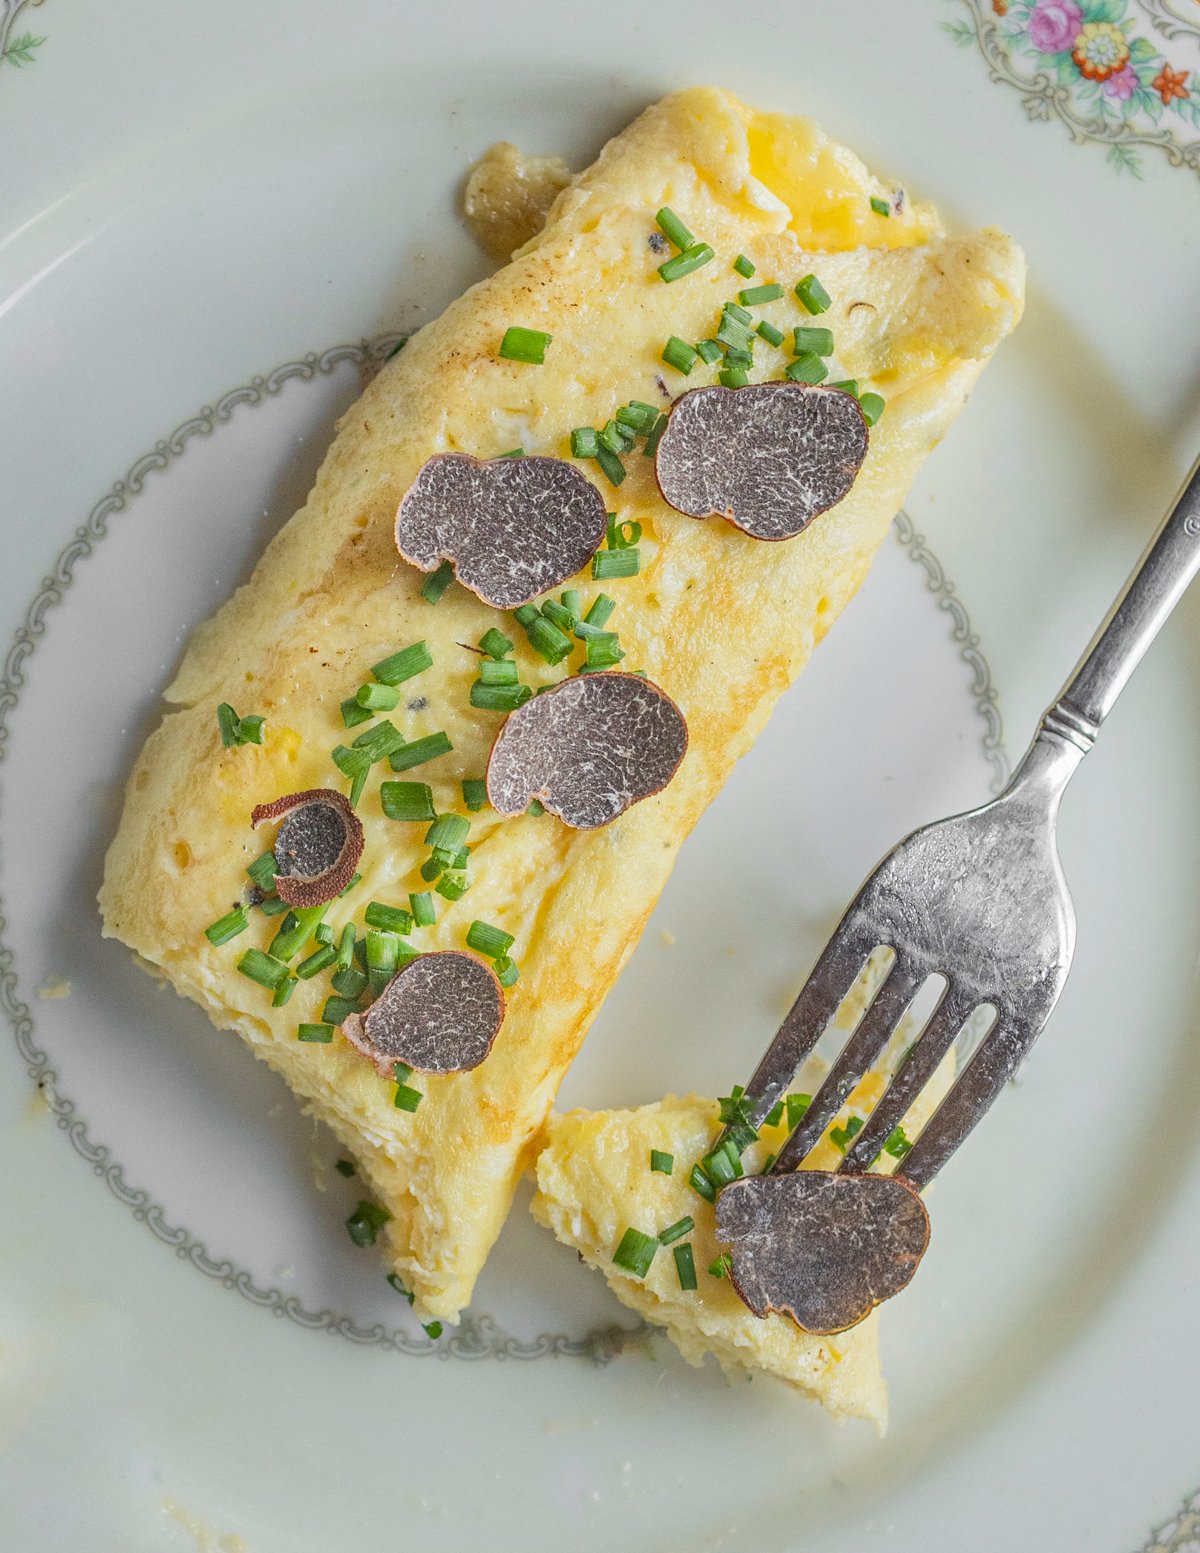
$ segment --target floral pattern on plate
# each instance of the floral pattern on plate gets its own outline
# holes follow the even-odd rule
[[[46,41],[46,37],[27,30],[17,33],[16,24],[22,12],[28,7],[41,5],[44,0],[0,0],[0,65],[7,63],[16,68],[35,62],[37,52]]]

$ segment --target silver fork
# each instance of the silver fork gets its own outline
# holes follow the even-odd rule
[[[1056,845],[1057,816],[1062,793],[1130,676],[1200,567],[1200,459],[1065,688],[1041,719],[1036,737],[1003,794],[985,806],[916,830],[888,854],[853,899],[743,1094],[743,1117],[759,1128],[809,1056],[873,951],[890,946],[895,957],[837,1059],[772,1166],[772,1173],[793,1171],[816,1145],[862,1075],[878,1061],[922,984],[933,975],[947,980],[940,999],[838,1167],[846,1173],[865,1173],[918,1097],[973,1012],[987,1004],[996,1010],[991,1026],[903,1160],[902,1175],[920,1189],[938,1173],[1013,1075],[1058,1001],[1069,970],[1075,942],[1075,915]]]

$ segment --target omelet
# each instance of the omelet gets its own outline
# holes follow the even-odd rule
[[[378,1204],[381,1248],[426,1317],[457,1320],[537,1148],[559,1082],[640,933],[683,840],[861,581],[917,470],[963,406],[976,377],[1021,316],[1024,264],[1017,245],[996,230],[947,237],[935,211],[881,180],[807,121],[757,113],[723,91],[695,88],[651,106],[557,195],[541,230],[504,266],[414,335],[343,418],[308,500],[268,546],[249,582],[194,635],[166,697],[171,708],[136,759],[99,899],[105,929],[270,1063],[353,1157]],[[815,274],[831,301],[820,321],[836,334],[836,373],[887,401],[852,491],[793,541],[763,544],[720,520],[694,521],[659,497],[652,459],[632,452],[617,486],[590,459],[577,465],[602,490],[616,525],[641,525],[637,575],[574,581],[585,605],[604,587],[628,668],[645,671],[687,718],[688,752],[670,784],[599,830],[571,830],[548,812],[511,818],[467,809],[461,783],[481,780],[503,715],[470,704],[481,636],[494,627],[514,639],[521,678],[535,689],[563,676],[529,649],[518,623],[456,584],[441,594],[396,552],[397,505],[434,453],[571,455],[571,430],[602,427],[629,401],[667,408],[681,389],[715,381],[718,365],[700,364],[686,377],[661,358],[667,339],[707,340],[744,282],[735,259],[782,292],[754,314],[782,333],[811,320],[793,288]],[[431,661],[386,715],[407,742],[443,732],[439,755],[404,776],[429,784],[436,811],[468,817],[470,855],[460,899],[435,898],[437,921],[412,933],[414,950],[462,949],[475,919],[509,934],[519,980],[507,988],[507,1015],[487,1059],[473,1070],[420,1078],[403,1098],[339,1032],[323,1044],[297,1039],[300,1024],[329,1024],[325,976],[298,981],[286,1007],[236,968],[246,947],[267,949],[277,923],[254,908],[248,929],[230,943],[211,944],[204,931],[243,895],[246,868],[270,841],[251,832],[250,811],[289,793],[348,785],[330,752],[349,741],[341,710],[381,659],[424,641]],[[373,767],[356,807],[366,838],[357,882],[327,913],[335,935],[374,901],[400,908],[422,884],[425,827],[388,818],[380,804],[385,768]],[[668,284],[656,214],[665,205],[714,251],[712,261]],[[258,742],[222,743],[218,705],[264,720]],[[512,327],[550,336],[541,364],[500,355]],[[782,377],[789,352],[762,342],[749,380]]]

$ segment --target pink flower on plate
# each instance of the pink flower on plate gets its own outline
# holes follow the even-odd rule
[[[1121,70],[1110,77],[1103,84],[1101,90],[1106,97],[1120,101],[1128,101],[1140,84],[1138,76],[1131,65],[1126,64]]]
[[[1081,8],[1074,0],[1039,0],[1029,18],[1028,33],[1033,46],[1041,53],[1054,53],[1068,51],[1082,28],[1083,16]]]

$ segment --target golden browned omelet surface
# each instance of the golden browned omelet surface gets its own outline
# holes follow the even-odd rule
[[[994,231],[946,238],[932,209],[907,203],[889,219],[871,212],[869,195],[894,193],[805,121],[757,115],[717,90],[680,92],[649,109],[556,199],[544,228],[513,261],[416,334],[345,416],[308,501],[267,548],[249,583],[195,633],[167,697],[173,708],[137,758],[100,896],[105,927],[280,1071],[301,1100],[332,1128],[392,1217],[384,1233],[389,1260],[427,1315],[456,1320],[504,1218],[565,1070],[654,905],[681,842],[859,583],[924,457],[949,427],[982,367],[1021,314],[1024,261],[1010,239]],[[665,507],[640,451],[627,456],[628,478],[615,490],[587,463],[614,512],[644,525],[640,575],[604,584],[578,580],[585,604],[604,586],[630,667],[644,669],[683,709],[691,747],[668,788],[596,833],[571,832],[550,815],[503,820],[487,809],[471,818],[471,889],[411,939],[416,949],[461,948],[471,919],[482,918],[511,932],[521,974],[492,1054],[476,1071],[420,1080],[424,1098],[415,1114],[396,1110],[390,1085],[339,1036],[329,1046],[297,1043],[297,1022],[317,1020],[328,989],[323,977],[301,984],[285,1009],[234,969],[244,947],[267,945],[275,923],[259,920],[231,945],[211,947],[202,932],[244,889],[244,869],[271,841],[249,829],[251,807],[297,789],[346,785],[329,752],[349,739],[338,710],[381,657],[419,639],[429,642],[434,667],[407,683],[393,720],[407,739],[444,729],[454,750],[405,777],[431,782],[438,809],[463,811],[460,779],[481,776],[501,716],[469,707],[476,657],[462,647],[496,625],[515,639],[522,678],[537,686],[562,675],[532,654],[514,622],[455,585],[435,607],[419,595],[423,576],[398,559],[392,527],[398,501],[430,454],[456,449],[488,457],[516,447],[567,457],[572,427],[601,425],[630,398],[664,406],[685,383],[659,360],[666,337],[705,338],[741,284],[730,264],[743,251],[786,295],[760,311],[783,328],[805,321],[791,287],[814,270],[830,294],[839,370],[888,400],[852,493],[793,542],[760,544],[719,521],[695,522]],[[389,822],[380,810],[378,766],[358,807],[366,833],[361,883],[329,912],[336,928],[374,899],[402,905],[419,883],[425,826]],[[676,284],[663,285],[649,238],[665,203],[716,249],[717,260]],[[267,719],[264,745],[223,749],[214,711],[220,700]],[[512,324],[553,335],[543,367],[498,359],[499,340]],[[752,377],[778,376],[788,356],[766,349]],[[686,386],[712,381],[714,369],[698,368]]]

